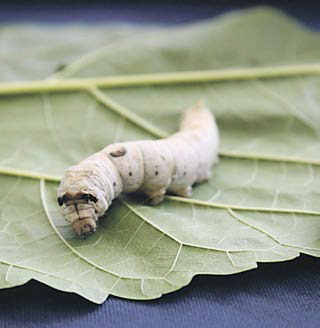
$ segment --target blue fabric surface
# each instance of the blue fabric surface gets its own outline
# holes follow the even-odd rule
[[[192,328],[205,327],[235,327],[239,328],[270,327],[297,327],[314,328],[319,327],[320,319],[320,260],[305,255],[293,261],[269,264],[261,264],[258,269],[230,276],[201,276],[195,277],[192,283],[180,291],[163,296],[161,299],[152,301],[132,301],[111,297],[102,305],[95,305],[75,295],[59,292],[38,283],[32,282],[24,286],[6,290],[0,292],[0,327],[73,327],[77,328],[102,327],[110,327],[129,328],[134,327],[169,328],[188,327]]]
[[[320,28],[320,1],[278,0],[261,1],[253,0],[152,0],[147,1],[143,0],[72,0],[67,1],[51,0],[13,0],[11,1],[0,1],[0,23],[13,22],[31,22],[62,23],[78,21],[89,23],[104,22],[122,22],[145,23],[178,24],[202,19],[211,18],[222,13],[232,10],[244,9],[250,7],[258,5],[269,5],[278,8],[299,19],[309,26],[316,28]]]
[[[0,328],[17,327],[121,327],[150,327],[154,328],[179,327],[235,327],[240,328],[263,327],[300,327],[311,328],[320,327],[320,259],[302,256],[292,261],[281,263],[260,264],[258,269],[230,276],[196,276],[191,284],[178,292],[164,296],[158,300],[146,302],[124,300],[112,297],[101,306],[95,305],[75,295],[60,292],[33,281],[24,286],[0,291]],[[230,9],[236,9],[251,5],[255,1],[217,1],[216,6],[207,2],[200,7],[190,2],[185,5],[154,4],[137,7],[133,5],[112,5],[101,11],[101,4],[91,4],[90,10],[86,9],[82,3],[74,7],[70,5],[45,5],[40,3],[33,7],[12,3],[2,6],[0,13],[0,22],[25,21],[37,21],[56,22],[75,20],[84,20],[89,22],[104,21],[123,21],[138,22],[149,21],[165,23],[176,23],[214,16]],[[302,2],[292,1],[280,2],[271,2],[313,27],[320,27],[320,10],[313,5],[308,5],[308,1]]]

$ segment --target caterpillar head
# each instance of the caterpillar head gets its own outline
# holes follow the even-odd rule
[[[98,215],[97,211],[96,204],[98,200],[97,196],[92,193],[82,192],[84,191],[79,191],[74,193],[66,192],[58,192],[58,203],[66,220],[71,223],[76,234],[81,237],[84,237],[93,233],[96,229],[96,222],[98,219]]]

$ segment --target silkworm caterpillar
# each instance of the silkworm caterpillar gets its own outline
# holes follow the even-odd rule
[[[212,165],[216,162],[219,140],[218,129],[213,115],[203,103],[199,102],[184,112],[178,132],[164,139],[136,141],[110,144],[100,151],[83,160],[78,164],[70,167],[64,174],[58,190],[58,203],[66,220],[71,224],[77,235],[86,236],[96,230],[96,222],[106,212],[112,201],[123,192],[128,193],[138,191],[142,192],[149,197],[151,204],[159,204],[163,199],[166,191],[182,197],[190,197],[193,183],[205,181],[210,177]]]

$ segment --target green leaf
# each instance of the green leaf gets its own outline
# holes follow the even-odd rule
[[[34,81],[0,83],[0,127],[2,134],[0,142],[0,288],[6,288],[23,284],[32,278],[60,290],[77,293],[96,303],[102,303],[109,294],[132,299],[152,299],[187,285],[195,274],[232,274],[258,267],[256,263],[290,260],[302,253],[320,257],[320,206],[318,201],[320,185],[320,93],[319,34],[307,30],[292,20],[273,10],[261,8],[227,15],[212,21],[181,27],[123,27],[103,26],[95,27],[73,26],[60,33],[62,27],[44,28],[47,35],[37,27],[25,26],[5,27],[6,53],[10,61],[0,73],[4,81],[34,79]],[[162,137],[175,131],[183,109],[200,99],[204,99],[216,115],[221,135],[221,156],[210,181],[195,186],[193,197],[189,199],[167,196],[161,205],[152,207],[144,204],[144,200],[131,195],[115,200],[95,234],[84,240],[77,239],[60,214],[56,201],[57,182],[67,167],[112,142]],[[28,47],[26,59],[18,55],[24,40],[38,40],[41,45],[39,52]],[[65,68],[54,74],[54,68],[63,61],[70,62]],[[98,48],[84,55],[88,50]]]

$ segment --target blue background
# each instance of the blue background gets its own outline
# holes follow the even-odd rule
[[[141,301],[132,301],[111,297],[102,305],[95,305],[76,295],[60,292],[33,281],[24,286],[0,291],[0,328],[9,327],[146,327],[158,328],[175,327],[235,327],[239,328],[262,327],[320,327],[320,260],[307,256],[302,256],[296,260],[280,263],[260,264],[258,269],[230,276],[196,276],[190,285],[177,292],[166,295],[158,300],[145,302]],[[34,2],[23,1],[0,4],[0,23],[21,22],[45,22],[56,23],[82,21],[91,23],[100,22],[156,22],[166,24],[176,24],[210,17],[235,9],[245,8],[257,4],[270,4],[279,8],[294,16],[312,28],[320,28],[320,5],[310,1],[202,1],[197,2],[187,1],[166,1],[145,3],[137,1],[117,2],[89,1],[70,1]]]

